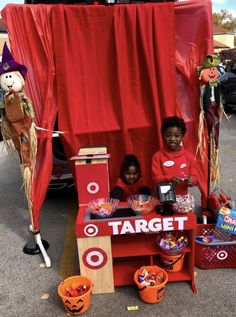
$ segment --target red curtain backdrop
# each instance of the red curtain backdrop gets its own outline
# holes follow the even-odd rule
[[[1,13],[8,30],[13,54],[16,60],[28,67],[27,88],[28,95],[32,98],[36,111],[36,124],[50,131],[38,133],[39,138],[38,157],[34,189],[34,220],[36,229],[39,229],[39,215],[46,193],[52,166],[51,134],[57,112],[59,129],[67,133],[62,137],[68,158],[78,153],[80,146],[106,145],[111,156],[109,163],[111,188],[119,173],[120,163],[126,153],[135,153],[140,161],[145,180],[151,186],[151,173],[150,164],[152,155],[161,145],[160,127],[163,117],[176,114],[182,116],[188,124],[188,133],[185,141],[188,148],[195,154],[197,139],[197,127],[199,111],[199,86],[198,77],[195,71],[196,66],[201,64],[203,58],[212,48],[211,5],[210,0],[181,3],[157,3],[107,6],[99,5],[7,5]],[[199,160],[199,178],[205,197],[207,192],[208,163],[202,164]]]
[[[108,146],[108,151],[111,155],[110,164],[110,174],[111,188],[119,174],[120,164],[125,153],[136,153],[140,161],[144,177],[150,183],[150,168],[151,156],[160,143],[159,131],[162,117],[168,115],[176,113],[175,75],[175,14],[173,4],[169,3],[164,5],[146,5],[75,7],[60,6],[53,12],[52,27],[58,30],[54,34],[55,60],[57,75],[57,99],[59,122],[60,129],[70,132],[64,136],[68,154],[72,155],[78,152],[80,146],[102,144]],[[61,49],[62,41],[66,45]],[[75,26],[79,31],[75,32]]]
[[[196,145],[198,141],[198,122],[199,112],[199,76],[196,71],[196,66],[201,65],[205,56],[213,53],[213,32],[212,9],[212,5],[211,1],[197,1],[176,2],[175,5],[176,55],[176,82],[177,102],[181,110],[181,114],[187,124],[187,133],[185,139],[185,147],[195,154],[196,150]],[[197,157],[198,167],[198,177],[202,194],[202,206],[206,208],[206,200],[209,188],[208,175],[208,149],[206,148],[205,156],[206,158],[203,163],[198,155]]]

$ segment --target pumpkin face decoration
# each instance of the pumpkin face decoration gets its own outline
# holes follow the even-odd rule
[[[92,283],[88,278],[81,276],[77,275],[79,276],[73,276],[63,281],[58,287],[58,293],[62,300],[65,308],[68,313],[72,315],[79,315],[83,313],[88,310],[90,303],[91,296],[92,290]]]
[[[217,67],[209,67],[211,68],[206,68],[202,70],[200,74],[200,78],[199,78],[203,84],[205,84],[209,82],[212,82],[217,81],[219,74]]]
[[[74,314],[82,313],[84,308],[84,305],[83,300],[77,297],[73,298],[73,296],[65,301],[64,305],[66,309],[69,313]]]

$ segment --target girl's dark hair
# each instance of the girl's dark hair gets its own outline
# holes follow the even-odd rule
[[[137,158],[134,154],[129,154],[125,156],[123,161],[121,165],[120,173],[120,177],[123,178],[123,175],[126,173],[130,166],[134,166],[136,169],[137,173],[141,175],[141,169],[140,164]]]
[[[185,123],[183,119],[176,116],[171,116],[173,117],[168,117],[164,118],[163,123],[162,121],[161,132],[162,136],[163,136],[166,130],[170,127],[177,127],[181,130],[183,137],[186,132],[186,127]]]

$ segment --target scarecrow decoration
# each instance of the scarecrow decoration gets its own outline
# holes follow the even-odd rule
[[[218,80],[219,73],[217,67],[220,62],[218,55],[209,55],[205,57],[202,65],[197,67],[197,71],[199,72],[199,80],[201,81],[200,94],[200,112],[199,119],[198,138],[197,153],[199,150],[202,160],[204,160],[204,149],[206,146],[206,142],[204,134],[204,127],[206,127],[208,132],[208,136],[210,169],[210,185],[218,186],[219,182],[219,131],[222,114],[224,113],[223,107],[221,103],[220,84]]]
[[[2,61],[0,64],[0,85],[4,95],[4,97],[0,107],[0,111],[2,119],[2,125],[1,130],[4,142],[9,153],[9,154],[13,155],[16,149],[18,153],[25,192],[27,200],[28,208],[31,220],[31,231],[35,233],[36,249],[39,251],[27,252],[31,254],[42,253],[46,262],[46,266],[51,266],[50,260],[46,254],[39,232],[35,232],[32,210],[33,203],[32,200],[32,184],[34,177],[37,149],[36,125],[34,123],[34,111],[32,103],[23,90],[27,71],[26,67],[16,62],[13,58],[5,42],[3,50]]]

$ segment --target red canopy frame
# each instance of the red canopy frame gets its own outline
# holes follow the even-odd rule
[[[38,152],[33,192],[33,216],[35,229],[39,232],[39,216],[45,197],[52,170],[52,133],[57,113],[59,129],[66,132],[63,140],[68,158],[77,154],[80,146],[103,144],[107,146],[111,155],[110,165],[111,187],[118,175],[120,163],[124,155],[131,152],[136,154],[140,161],[145,180],[151,185],[150,166],[152,154],[161,146],[160,127],[162,118],[169,115],[180,115],[187,123],[187,134],[184,141],[185,145],[192,153],[196,151],[199,108],[199,85],[196,67],[213,48],[211,0],[198,0],[196,1],[105,6],[98,5],[7,5],[1,13],[7,28],[14,58],[27,67],[26,91],[33,101],[36,113],[36,124],[46,130],[38,132]],[[208,160],[203,163],[198,158],[199,178],[204,202],[208,192]]]

